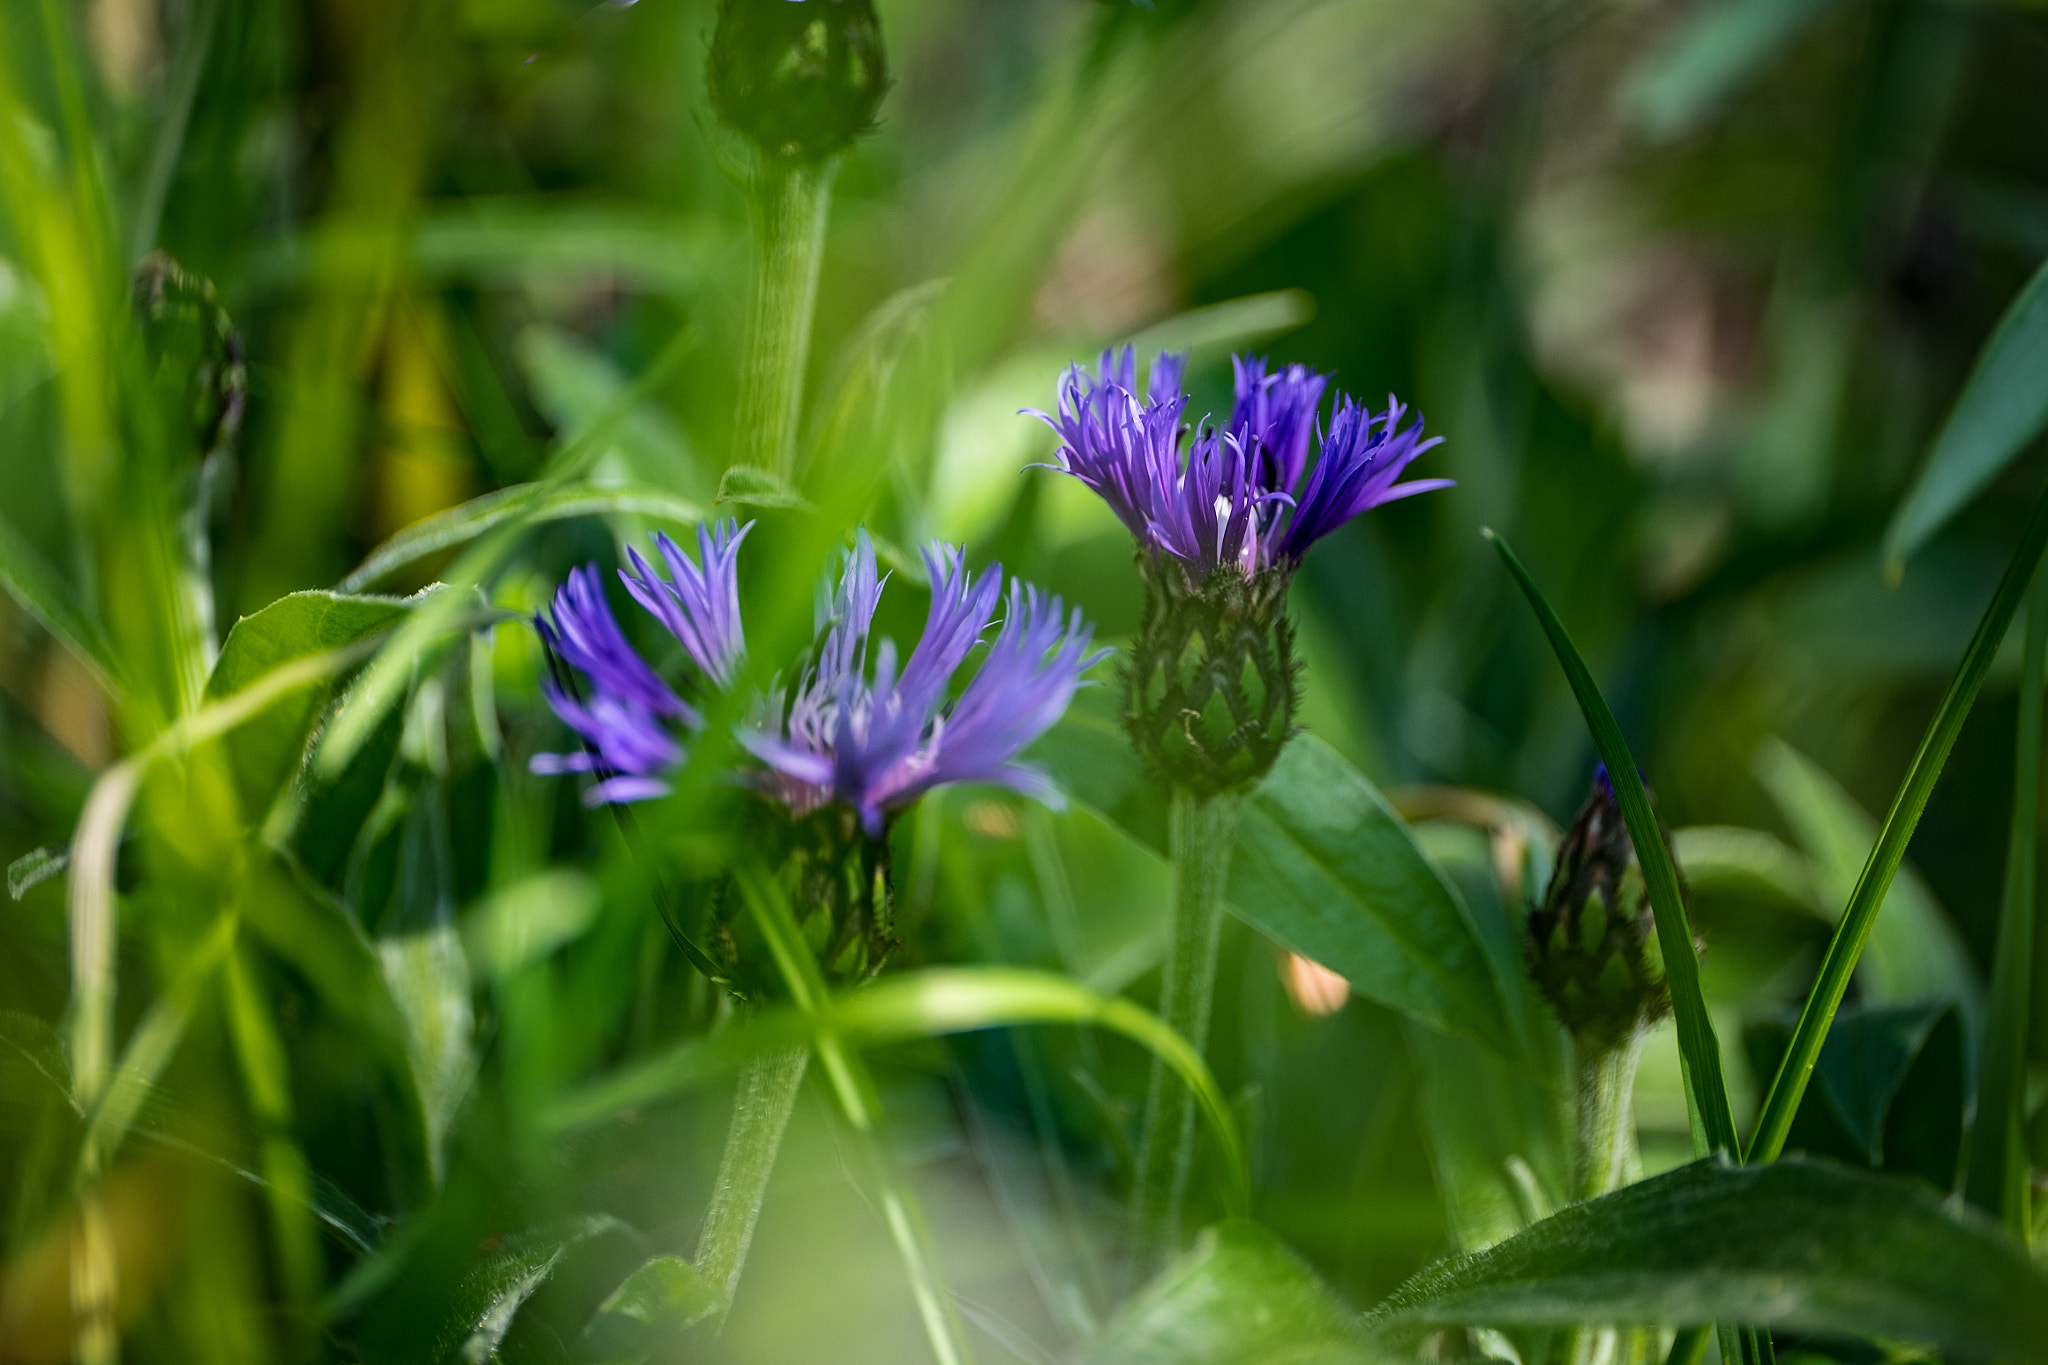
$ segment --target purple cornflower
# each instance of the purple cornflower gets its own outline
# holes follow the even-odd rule
[[[935,544],[923,552],[933,586],[924,634],[899,673],[894,642],[868,635],[881,588],[871,543],[863,532],[845,563],[838,586],[822,616],[823,639],[792,695],[773,694],[741,740],[768,768],[759,785],[800,817],[835,801],[853,808],[869,838],[881,837],[885,816],[939,785],[963,781],[997,782],[1052,803],[1058,795],[1045,775],[1015,759],[1017,754],[1061,716],[1086,670],[1105,655],[1088,651],[1092,633],[1077,610],[1063,620],[1063,603],[1012,580],[1003,622],[978,670],[951,707],[945,705],[947,685],[985,633],[1002,592],[1000,565],[972,575],[957,548]]]
[[[703,717],[664,681],[627,641],[607,601],[595,565],[573,569],[552,602],[553,620],[536,613],[535,626],[552,657],[584,676],[590,699],[577,697],[565,673],[543,679],[542,690],[552,709],[585,743],[579,753],[534,755],[529,766],[537,773],[591,772],[601,779],[584,794],[587,805],[637,801],[665,795],[669,789],[663,775],[684,759],[683,736],[701,726]],[[737,549],[750,529],[726,520],[711,528],[699,527],[700,567],[664,533],[654,538],[674,581],[662,579],[636,552],[628,552],[634,571],[619,571],[629,592],[667,627],[711,684],[723,688],[734,682],[744,651],[736,584]]]
[[[1060,380],[1058,416],[1027,409],[1051,426],[1061,439],[1053,467],[1073,475],[1098,493],[1144,546],[1180,561],[1197,581],[1230,564],[1248,577],[1297,566],[1311,544],[1370,507],[1452,484],[1445,478],[1396,483],[1404,468],[1438,439],[1423,440],[1421,421],[1401,427],[1407,409],[1393,399],[1379,415],[1339,393],[1326,432],[1316,418],[1328,379],[1296,364],[1269,375],[1264,360],[1235,358],[1236,399],[1228,426],[1185,426],[1184,357],[1161,354],[1152,365],[1148,396],[1137,395],[1134,354],[1128,346],[1120,353],[1105,350],[1093,376],[1076,364]],[[1308,456],[1312,434],[1319,453],[1311,469]]]

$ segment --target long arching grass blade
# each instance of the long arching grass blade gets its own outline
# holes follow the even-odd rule
[[[1542,593],[1503,538],[1488,529],[1485,533],[1523,592],[1551,644],[1584,715],[1616,793],[1644,875],[1664,962],[1687,1084],[1698,1130],[1694,1145],[1740,1157],[1741,1151],[1721,1064],[1718,1041],[1701,992],[1697,955],[1676,871],[1636,765],[1618,725],[1574,644]]]
[[[1772,1161],[1782,1150],[1827,1032],[1908,843],[2048,541],[2048,491],[2044,493],[1915,755],[1834,935],[1778,1071],[1764,1099],[1750,1151],[1753,1160]]]
[[[832,1003],[828,1016],[807,1018],[794,1009],[770,1012],[740,1028],[693,1042],[618,1073],[566,1098],[549,1117],[556,1129],[571,1129],[706,1084],[735,1069],[753,1054],[804,1042],[827,1021],[847,1040],[864,1045],[883,1045],[925,1037],[1028,1024],[1090,1024],[1123,1034],[1161,1057],[1193,1090],[1217,1142],[1230,1178],[1226,1196],[1231,1214],[1248,1212],[1248,1177],[1242,1146],[1226,1100],[1202,1058],[1155,1015],[1126,1000],[1098,993],[1065,976],[1019,967],[936,968],[888,977]]]

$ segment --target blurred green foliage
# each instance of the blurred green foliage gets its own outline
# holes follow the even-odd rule
[[[748,638],[769,670],[806,640],[817,570],[858,519],[907,581],[933,535],[1066,595],[1116,644],[1139,617],[1127,534],[1085,491],[1040,469],[1050,436],[1018,408],[1050,405],[1059,368],[1115,342],[1192,348],[1196,413],[1228,407],[1230,349],[1262,349],[1420,408],[1456,489],[1375,512],[1318,547],[1295,586],[1308,730],[1247,810],[1208,1062],[1246,1142],[1255,1224],[1222,1222],[1168,1278],[1132,1296],[1113,1253],[1148,1055],[1096,1023],[898,1031],[868,1050],[893,1160],[919,1194],[982,1359],[1357,1359],[1374,1352],[1354,1318],[1441,1255],[1493,1246],[1562,1204],[1569,1166],[1562,1038],[1522,980],[1517,934],[1596,756],[1564,678],[1478,528],[1510,538],[1580,644],[1675,832],[1738,1120],[1745,1128],[1887,805],[2040,487],[2042,260],[2048,246],[2048,15],[1999,0],[1155,0],[880,0],[892,87],[835,178],[801,432],[803,508],[767,507],[749,548]],[[0,0],[0,859],[16,867],[0,915],[0,1363],[71,1359],[95,1310],[135,1361],[906,1360],[927,1349],[858,1147],[821,1084],[805,1095],[723,1333],[688,1265],[730,1105],[723,1071],[572,1129],[560,1108],[597,1081],[728,1029],[733,1006],[683,958],[651,906],[731,862],[715,742],[634,840],[525,761],[559,744],[526,614],[571,567],[713,508],[729,458],[752,277],[748,203],[704,90],[709,0]],[[1985,1023],[2013,778],[2017,641],[1960,733],[1794,1127],[1792,1147],[1952,1187]],[[1132,777],[1107,669],[1037,754],[1075,798],[1057,813],[991,789],[941,792],[894,829],[901,971],[963,963],[1040,969],[1149,1005],[1163,942],[1164,804]],[[1882,1329],[1964,1351],[2024,1340],[2039,1307],[1949,1330],[2025,1267],[1919,1192],[1826,1168],[1814,1238],[1877,1242],[1908,1225],[1825,1221],[1868,1201],[1953,1244],[1973,1283],[1905,1277]],[[216,450],[129,320],[129,272],[155,249],[212,283],[248,358],[240,442]],[[1647,1046],[1635,1101],[1653,1174],[1692,1152],[1670,1027]],[[1841,1335],[1867,1303],[1813,1284],[1778,1346],[1876,1360]],[[2048,1167],[2048,946],[2036,935],[2027,1141]],[[1216,1283],[1289,1305],[1278,1337],[1201,1316]],[[1515,1333],[1434,1336],[1438,1358],[1549,1350],[1535,1309]],[[279,689],[227,739],[177,726],[266,677]],[[1506,1295],[1543,1230],[1437,1285]],[[68,1268],[98,1246],[117,1271],[98,1309]],[[899,591],[883,630],[909,639],[923,604]],[[1710,1282],[1755,1293],[1735,1241]],[[1750,1184],[1710,1186],[1737,1227]],[[1351,979],[1333,998],[1298,949]],[[406,647],[356,671],[399,621]],[[1700,1172],[1633,1191],[1643,1209]]]

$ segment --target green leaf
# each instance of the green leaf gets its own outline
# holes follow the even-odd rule
[[[207,701],[228,698],[283,664],[348,645],[395,624],[409,610],[406,602],[396,598],[355,596],[327,591],[293,593],[238,621],[230,631],[206,686]],[[313,682],[276,701],[225,739],[246,816],[259,817],[300,764],[307,734],[331,686],[331,681]]]
[[[121,695],[120,672],[109,643],[97,624],[74,604],[60,577],[35,548],[4,517],[0,515],[0,586],[92,672],[98,682],[114,697]]]
[[[1441,1030],[1472,1037],[1509,1058],[1521,1054],[1479,937],[1467,912],[1378,790],[1340,755],[1312,735],[1302,735],[1289,744],[1267,778],[1244,804],[1228,893],[1232,911],[1269,936],[1346,977],[1356,992]],[[1116,719],[1109,688],[1083,695],[1031,753],[1069,793],[1158,853],[1166,848],[1165,803],[1145,774]]]
[[[1192,1248],[1133,1299],[1078,1354],[1075,1365],[1358,1365],[1378,1359],[1361,1335],[1352,1314],[1302,1260],[1262,1225],[1235,1219],[1203,1231]]]
[[[1953,1212],[1919,1182],[1804,1158],[1741,1168],[1716,1158],[1697,1162],[1561,1212],[1485,1252],[1440,1263],[1414,1278],[1374,1312],[1372,1323],[1384,1337],[1402,1341],[1444,1325],[1637,1324],[1674,1326],[1724,1319],[1806,1331],[1895,1338],[1965,1355],[2019,1361],[2048,1359],[2048,1283],[2017,1245],[1974,1214]]]
[[[1904,561],[2017,457],[2048,423],[2048,324],[2048,265],[2043,265],[2008,308],[1985,345],[1920,472],[1896,512],[1885,538],[1886,571],[1895,581],[1903,572]]]
[[[522,516],[535,523],[583,517],[634,513],[682,525],[693,524],[703,518],[698,505],[655,488],[638,485],[600,487],[584,484],[558,485],[526,483],[491,492],[412,524],[379,546],[336,586],[339,593],[359,592],[424,559],[466,543],[508,519]]]
[[[554,868],[500,888],[470,915],[461,928],[465,947],[478,966],[500,978],[510,977],[525,965],[544,958],[556,948],[580,936],[595,921],[601,900],[599,888],[587,875],[571,870]]]
[[[1696,11],[1669,39],[1658,46],[1629,80],[1622,99],[1632,123],[1655,138],[1675,138],[1692,129],[1718,105],[1782,53],[1800,35],[1840,0],[1716,0]]]
[[[1912,867],[1902,865],[1885,897],[1856,972],[1868,1000],[1883,1002],[1945,1000],[1959,1004],[1974,1028],[1983,1015],[1983,993],[1966,944]],[[1771,738],[1757,751],[1755,772],[1807,854],[1825,914],[1832,922],[1846,903],[1877,836],[1877,824],[1827,772],[1785,743]]]
[[[1566,676],[1605,765],[1623,813],[1652,904],[1696,1130],[1695,1148],[1741,1153],[1715,1033],[1700,987],[1697,951],[1674,864],[1636,764],[1612,714],[1579,653],[1539,588],[1505,541],[1487,529],[1489,538],[1530,604]]]
[[[627,1225],[608,1215],[593,1215],[576,1220],[565,1229],[545,1230],[520,1235],[509,1248],[472,1271],[457,1289],[455,1319],[435,1357],[468,1365],[480,1365],[500,1359],[499,1351],[524,1305],[552,1276],[569,1252],[585,1242],[612,1232],[631,1232]]]
[[[1964,1071],[1963,1034],[1954,1008],[1943,1003],[1845,1008],[1837,1014],[1815,1069],[1816,1084],[1804,1099],[1787,1144],[1792,1149],[1919,1176],[1940,1190],[1953,1184],[1961,1145]],[[1744,1034],[1756,1072],[1774,1074],[1795,1022],[1790,1017],[1755,1021]]]
[[[1693,826],[1673,831],[1673,849],[1688,885],[1695,893],[1714,892],[1753,896],[1762,895],[1824,919],[1830,916],[1816,889],[1807,860],[1775,836],[1763,831],[1727,826]]]
[[[641,1264],[599,1305],[581,1333],[578,1354],[582,1360],[609,1365],[640,1365],[654,1354],[664,1336],[723,1314],[728,1304],[725,1294],[702,1277],[689,1261],[677,1255],[659,1255]]]
[[[2048,542],[2048,492],[2036,504],[2030,523],[1983,615],[1948,690],[1928,726],[1857,881],[1802,1012],[1784,1063],[1764,1096],[1751,1154],[1754,1159],[1769,1160],[1781,1149],[1832,1017],[1840,1004],[1917,823]]]
[[[1291,741],[1269,775],[1245,802],[1229,886],[1230,905],[1240,917],[1284,945],[1347,977],[1356,992],[1446,1032],[1472,1037],[1508,1057],[1520,1054],[1484,949],[1466,910],[1377,789],[1343,758],[1312,735]]]

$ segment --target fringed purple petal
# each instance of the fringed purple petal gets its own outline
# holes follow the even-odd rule
[[[1440,443],[1440,438],[1423,440],[1420,420],[1405,428],[1399,426],[1407,409],[1390,397],[1388,409],[1376,416],[1366,407],[1341,395],[1314,469],[1274,553],[1297,562],[1312,544],[1365,510],[1402,497],[1451,485],[1449,480],[1424,480],[1405,485],[1395,483],[1404,469],[1423,452]]]
[[[595,566],[573,568],[553,600],[553,620],[537,615],[534,623],[545,644],[567,664],[586,675],[599,693],[638,704],[652,712],[690,724],[698,723],[696,713],[667,686],[626,640],[606,600]]]
[[[634,549],[628,552],[632,570],[620,569],[620,577],[630,593],[675,636],[702,672],[716,685],[728,688],[736,678],[745,648],[738,596],[737,563],[739,546],[755,523],[743,527],[728,518],[710,527],[698,526],[700,565],[663,532],[653,536],[671,577],[664,579]]]

